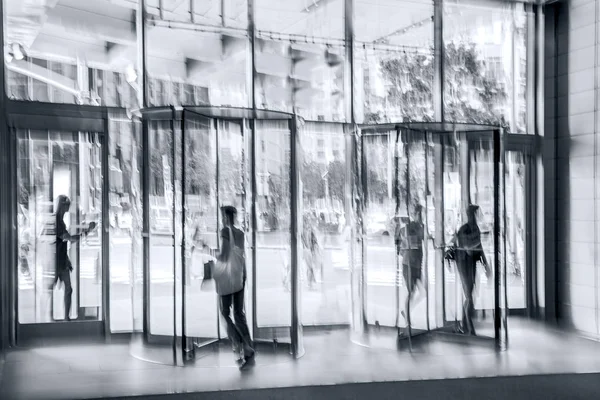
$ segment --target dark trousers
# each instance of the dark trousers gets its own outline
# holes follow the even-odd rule
[[[243,345],[245,356],[250,356],[253,352],[253,348],[244,310],[244,289],[232,294],[220,296],[221,313],[227,324],[227,332],[230,339],[234,345]],[[231,307],[233,304],[233,321],[231,317]]]
[[[462,324],[465,333],[475,334],[475,330],[473,322],[473,316],[475,311],[474,304],[473,294],[475,286],[476,276],[476,260],[471,256],[465,255],[457,264],[457,266],[461,281],[464,295]]]
[[[64,283],[64,299],[65,315],[65,319],[70,319],[70,314],[72,298],[72,293],[73,291],[71,281],[70,272],[67,268],[66,270],[57,271],[55,276],[54,285],[60,280]]]

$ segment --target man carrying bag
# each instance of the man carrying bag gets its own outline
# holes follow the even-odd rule
[[[234,226],[237,212],[234,206],[223,206],[221,210],[224,227],[221,231],[222,247],[216,263],[213,264],[211,274],[216,286],[216,290],[220,298],[220,307],[221,313],[227,325],[227,331],[234,348],[239,353],[240,369],[244,368],[253,358],[255,353],[247,324],[244,307],[244,292],[246,277],[246,271],[244,251],[244,232]],[[203,285],[212,277],[205,274]],[[230,314],[233,305],[233,321]]]

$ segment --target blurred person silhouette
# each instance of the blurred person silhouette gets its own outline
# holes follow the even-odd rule
[[[304,216],[303,231],[301,236],[304,250],[304,258],[306,269],[309,289],[313,289],[317,281],[315,272],[315,268],[322,267],[321,262],[320,246],[316,232],[316,222],[308,216]]]
[[[226,323],[228,336],[232,343],[233,349],[236,354],[241,370],[254,359],[255,352],[247,323],[244,306],[244,294],[246,278],[246,268],[244,254],[245,239],[244,232],[235,226],[237,210],[234,206],[222,206],[221,210],[224,227],[221,231],[222,246],[211,274],[216,283],[216,288],[220,298],[220,311]],[[205,275],[203,286],[209,278]],[[233,305],[233,321],[231,317],[231,309]]]
[[[474,305],[473,295],[475,287],[477,262],[481,262],[485,269],[486,274],[489,280],[491,276],[491,270],[484,252],[481,240],[481,232],[477,222],[476,216],[479,206],[472,204],[467,207],[467,223],[462,225],[451,241],[450,249],[446,253],[446,258],[454,260],[461,280],[464,295],[462,323],[460,329],[461,333],[476,335],[475,328],[473,323]]]
[[[405,302],[405,307],[401,314],[406,320],[409,313],[409,307],[417,305],[425,297],[425,290],[422,279],[423,242],[424,240],[424,226],[422,216],[422,211],[423,207],[419,204],[414,207],[412,215],[400,232],[400,243],[402,259],[402,273],[408,292]],[[415,288],[418,288],[418,297],[415,296]]]
[[[71,203],[70,199],[65,195],[59,195],[57,203],[55,231],[56,236],[55,271],[54,280],[51,289],[61,282],[64,284],[64,300],[65,320],[70,322],[70,315],[72,296],[73,291],[72,287],[70,274],[73,269],[72,264],[68,256],[68,243],[73,243],[78,241],[82,235],[86,235],[96,227],[96,222],[91,222],[87,228],[83,230],[78,234],[70,234],[64,221],[65,214],[69,211]]]

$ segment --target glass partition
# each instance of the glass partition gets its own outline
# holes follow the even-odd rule
[[[362,129],[362,195],[364,207],[362,268],[366,277],[353,292],[353,301],[361,301],[366,310],[365,327],[353,330],[353,339],[367,346],[392,346],[391,338],[408,339],[410,348],[423,333],[457,334],[482,339],[495,339],[498,346],[505,346],[506,330],[507,288],[505,258],[504,160],[500,146],[502,133],[483,126],[409,123],[396,125],[367,126]],[[353,325],[359,326],[362,322],[354,318]],[[385,328],[395,328],[396,334]]]
[[[102,217],[102,136],[96,133],[47,131],[43,130],[17,130],[17,153],[18,267],[18,314],[20,324],[45,323],[62,320],[102,320]],[[96,223],[97,229],[87,230],[92,222]],[[71,240],[65,241],[65,234],[72,235]],[[67,197],[66,201],[61,200],[62,196]]]
[[[183,280],[185,307],[183,311],[185,318],[185,336],[203,340],[219,338],[218,298],[214,291],[201,290],[201,285],[205,271],[204,266],[216,253],[219,246],[219,215],[218,200],[223,186],[229,182],[222,182],[217,175],[218,168],[217,159],[218,146],[215,121],[213,119],[187,114],[183,122],[184,135],[183,173],[185,177],[183,190],[185,255],[185,270]]]
[[[142,327],[143,292],[142,283],[143,272],[142,213],[143,194],[142,175],[143,157],[141,123],[128,118],[125,112],[111,112],[108,117],[109,135],[109,207],[109,241],[110,307],[110,332],[122,332],[139,331]]]
[[[291,327],[291,270],[292,266],[291,251],[291,166],[291,134],[288,121],[255,121],[255,148],[256,210],[255,275],[256,327]]]
[[[176,252],[174,238],[175,233],[174,186],[174,138],[172,121],[168,120],[148,121],[148,135],[150,166],[149,198],[150,230],[149,263],[148,271],[149,277],[149,299],[150,319],[149,324],[151,335],[174,336],[174,305],[175,297],[174,293],[176,281],[175,270]]]
[[[301,133],[302,154],[303,158],[300,176],[302,183],[302,231],[301,236],[303,260],[299,270],[302,293],[302,318],[303,326],[348,324],[350,315],[350,253],[351,237],[348,204],[346,200],[346,188],[351,184],[346,170],[347,166],[346,141],[343,124],[313,123],[307,122],[303,127]]]

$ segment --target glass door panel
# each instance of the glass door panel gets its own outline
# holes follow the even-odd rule
[[[66,298],[70,298],[70,319],[100,319],[102,314],[102,244],[101,240],[102,188],[102,167],[101,163],[102,145],[100,135],[96,134],[19,130],[17,134],[18,223],[19,323],[42,323],[65,319]],[[57,243],[57,215],[58,199],[60,195],[68,197],[70,205],[61,219],[72,238],[65,246],[63,241]],[[87,235],[79,236],[93,222],[99,225]],[[66,250],[66,258],[56,254]],[[57,271],[61,271],[59,280],[55,281]],[[73,269],[69,272],[68,261]]]
[[[471,143],[471,149],[469,155],[469,164],[470,192],[471,202],[478,205],[479,209],[477,217],[479,227],[481,231],[481,239],[484,251],[489,260],[491,261],[495,250],[493,233],[494,223],[494,206],[493,202],[494,198],[493,175],[493,143],[487,139],[483,139]],[[494,305],[493,280],[491,276],[489,278],[483,273],[483,269],[478,266],[477,271],[474,301],[476,310],[494,310]]]
[[[291,147],[289,121],[255,121],[255,140],[256,218],[256,241],[255,245],[256,263],[254,267],[256,284],[254,288],[255,294],[256,320],[254,324],[258,327],[291,327],[291,204],[290,179]]]
[[[464,222],[463,210],[468,203],[468,199],[463,199],[464,193],[463,187],[464,183],[462,178],[465,168],[461,168],[461,155],[464,151],[459,142],[459,137],[448,136],[447,138],[442,138],[443,154],[443,168],[442,189],[444,218],[443,227],[444,244],[449,245]],[[454,261],[443,260],[446,267],[444,274],[444,310],[445,320],[457,322],[461,320],[463,296],[460,278]]]
[[[395,171],[395,155],[394,150],[396,138],[396,131],[391,131],[387,133],[364,134],[362,142],[362,148],[365,170],[364,188],[365,206],[363,213],[366,235],[363,239],[366,243],[365,247],[365,254],[367,315],[366,319],[369,324],[392,327],[398,326],[400,322],[400,310],[405,301],[405,294],[400,289],[402,282],[399,260],[396,256],[394,239],[395,229],[394,217],[396,212],[396,198],[394,194],[394,180],[398,175]]]
[[[526,221],[527,195],[526,176],[527,172],[526,153],[519,151],[506,151],[505,181],[506,219],[507,277],[508,309],[522,309],[526,308],[526,249],[527,219]]]
[[[396,235],[396,244],[400,246],[401,264],[404,294],[401,296],[407,299],[410,291],[410,324],[412,329],[421,330],[426,330],[428,326],[427,297],[427,286],[429,269],[427,267],[429,241],[426,229],[428,204],[427,199],[428,184],[427,175],[427,145],[425,133],[407,130],[403,132],[403,138],[400,153],[402,154],[401,169],[402,174],[399,178],[399,188],[402,201],[399,215],[401,216],[399,235]],[[401,315],[405,321],[408,317],[408,301],[401,305]]]
[[[301,139],[303,159],[300,175],[302,181],[303,227],[300,243],[302,247],[303,261],[298,267],[302,293],[302,321],[304,326],[319,325],[346,324],[350,323],[350,252],[351,236],[346,199],[347,165],[346,140],[342,124],[312,123],[308,122],[303,126]]]
[[[142,329],[143,302],[143,279],[142,207],[141,167],[143,162],[142,155],[141,124],[131,121],[124,113],[113,112],[109,114],[109,207],[109,226],[110,316],[110,324],[111,332],[123,332],[138,331]]]
[[[185,226],[184,231],[186,247],[185,306],[186,319],[185,334],[198,340],[213,339],[219,337],[218,314],[218,298],[214,290],[201,290],[201,284],[204,277],[205,265],[216,255],[219,246],[218,237],[217,174],[217,146],[214,120],[195,116],[184,119],[184,149],[185,153],[184,168],[185,182],[184,199]]]
[[[174,182],[173,165],[174,161],[173,142],[174,137],[170,121],[148,121],[149,150],[150,166],[149,202],[150,219],[149,284],[150,331],[151,335],[164,335],[171,336],[175,335],[174,324],[175,279],[174,268],[175,264],[174,229]]]

